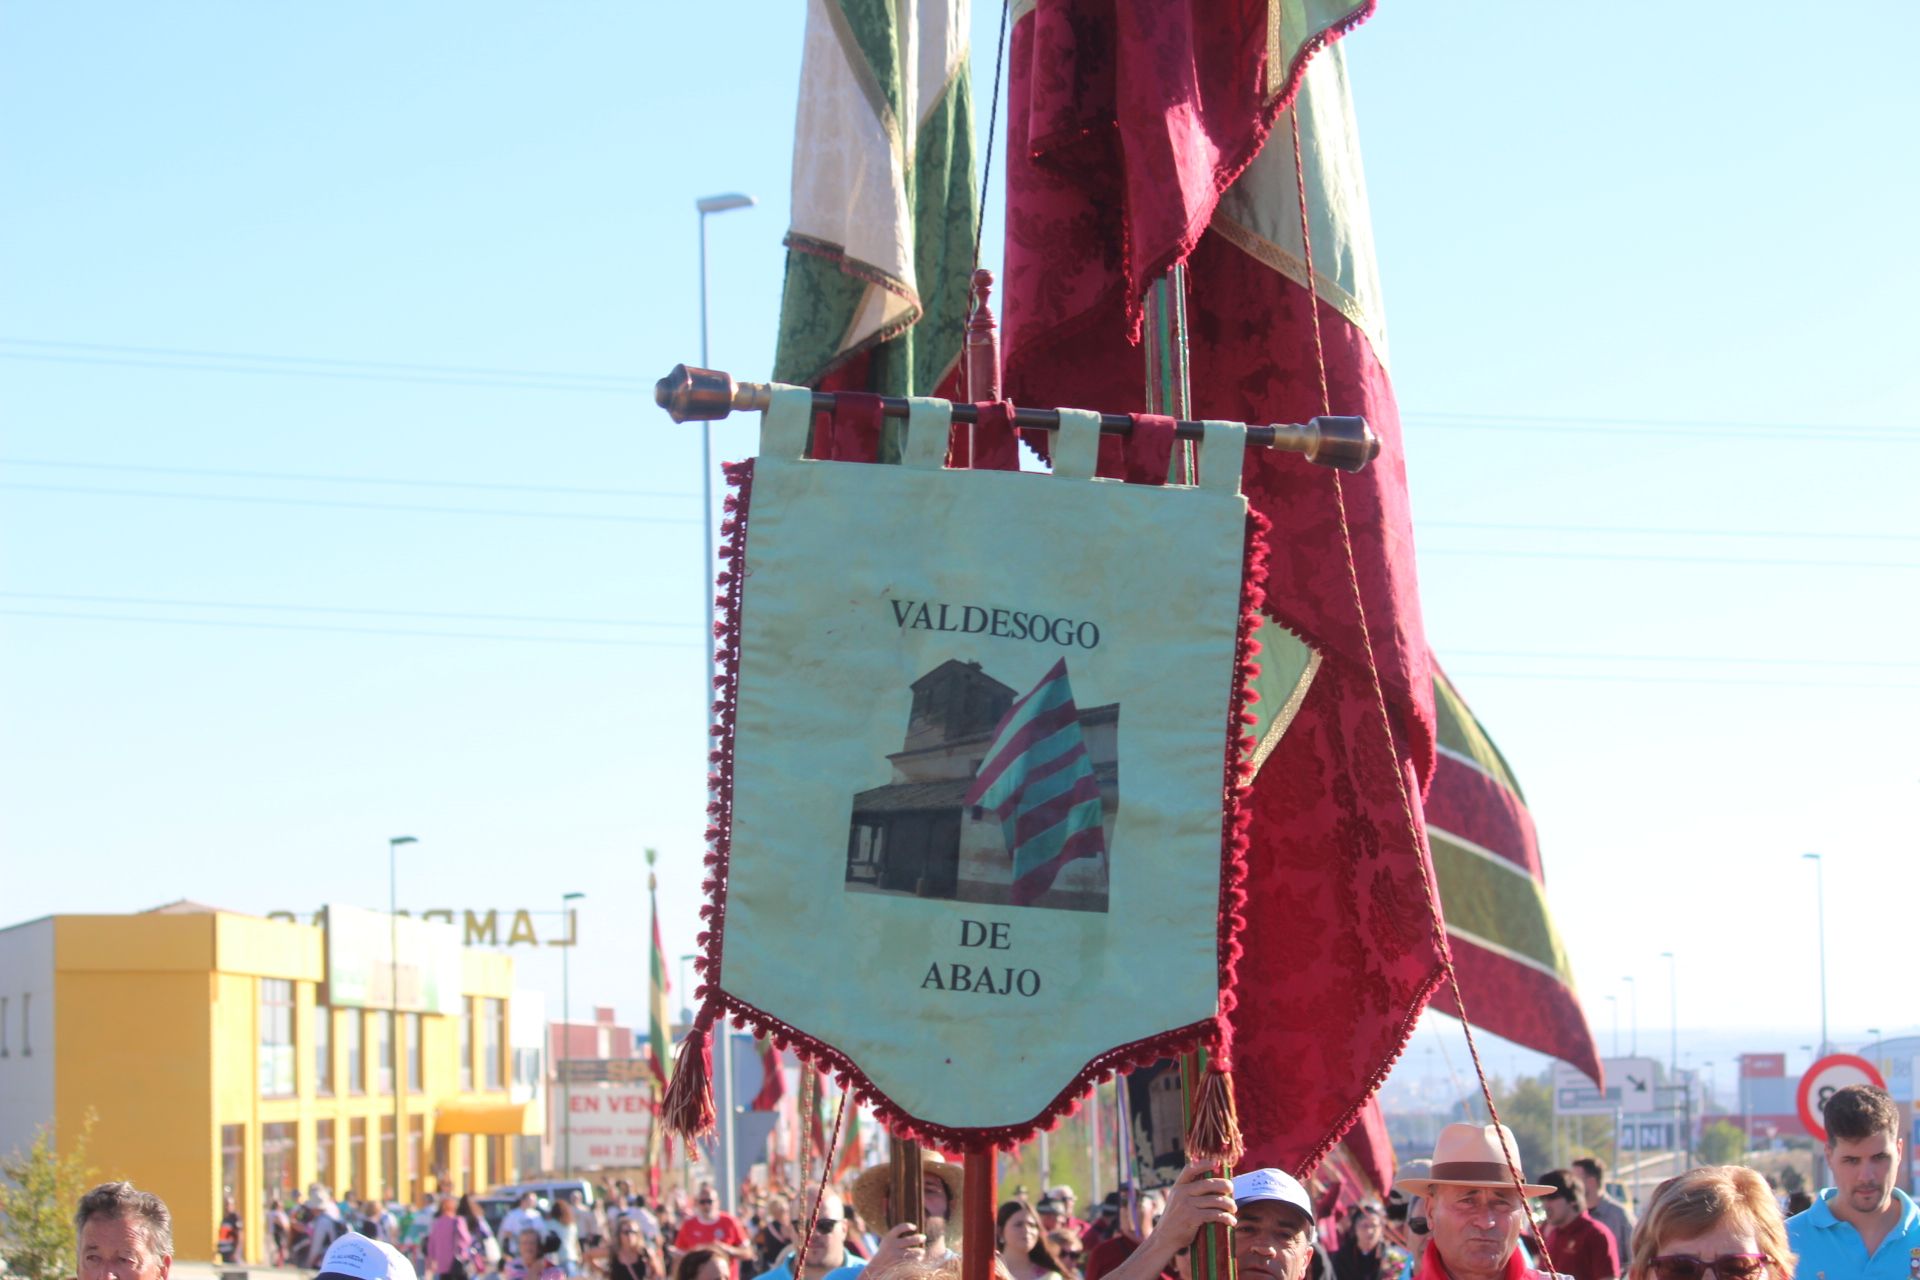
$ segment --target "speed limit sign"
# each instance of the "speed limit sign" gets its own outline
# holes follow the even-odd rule
[[[1828,1139],[1823,1119],[1826,1104],[1835,1091],[1846,1086],[1863,1084],[1885,1089],[1885,1081],[1876,1067],[1866,1059],[1853,1054],[1833,1054],[1816,1061],[1800,1080],[1797,1092],[1798,1114],[1810,1135],[1823,1142]]]

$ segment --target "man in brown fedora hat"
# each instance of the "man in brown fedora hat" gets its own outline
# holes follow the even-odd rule
[[[1554,1187],[1520,1182],[1517,1146],[1506,1126],[1456,1123],[1446,1126],[1438,1137],[1429,1171],[1396,1182],[1395,1189],[1425,1199],[1430,1238],[1415,1267],[1414,1280],[1544,1280],[1544,1274],[1531,1268],[1519,1247],[1520,1232],[1530,1222],[1526,1199],[1554,1194]]]
[[[947,1243],[947,1223],[961,1212],[964,1187],[963,1168],[940,1158],[931,1152],[923,1152],[923,1221],[919,1223],[894,1222],[889,1203],[890,1166],[883,1164],[870,1167],[852,1182],[849,1195],[861,1219],[873,1230],[881,1232],[881,1247],[891,1257],[896,1248],[905,1250],[905,1256],[936,1264],[955,1254]]]

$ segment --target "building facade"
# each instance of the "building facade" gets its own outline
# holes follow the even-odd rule
[[[0,1063],[0,1150],[25,1147],[40,1127],[50,1124],[62,1149],[92,1120],[87,1159],[103,1178],[126,1178],[166,1199],[174,1215],[176,1250],[183,1259],[212,1257],[224,1195],[231,1194],[245,1222],[245,1253],[256,1262],[267,1255],[266,1205],[275,1197],[291,1205],[316,1181],[336,1193],[412,1200],[438,1188],[481,1188],[516,1177],[516,1137],[541,1131],[539,1107],[514,1098],[510,1033],[514,962],[508,956],[461,948],[438,954],[427,1001],[409,975],[405,949],[378,1001],[347,988],[340,975],[389,966],[388,954],[343,956],[328,929],[183,905],[145,914],[56,916],[0,930],[0,1021],[9,1024]]]

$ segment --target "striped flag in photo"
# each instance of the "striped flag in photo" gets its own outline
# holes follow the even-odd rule
[[[1030,905],[1050,888],[1060,869],[1077,858],[1105,856],[1101,789],[1092,767],[1063,657],[1026,695],[1014,702],[997,727],[992,743],[964,801],[988,809],[1000,821],[1013,865],[1012,904]]]

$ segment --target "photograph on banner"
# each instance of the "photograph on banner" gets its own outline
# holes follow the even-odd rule
[[[1042,1113],[1098,1054],[1204,1024],[1217,1013],[1223,773],[1236,668],[1246,504],[1234,490],[1132,485],[1061,474],[955,471],[929,466],[804,461],[764,431],[747,512],[720,985],[729,996],[844,1055],[879,1091],[921,1120],[958,1129],[1021,1124]],[[823,986],[805,958],[826,942],[848,977]]]
[[[1171,1187],[1186,1164],[1184,1145],[1186,1120],[1180,1065],[1175,1059],[1163,1059],[1123,1076],[1128,1118],[1133,1185],[1145,1191]]]
[[[1075,702],[1067,661],[1062,657],[1023,693],[984,670],[979,662],[948,659],[901,692],[906,732],[900,749],[878,764],[889,771],[885,782],[853,796],[846,879],[847,891],[903,894],[963,902],[1105,912],[1108,905],[1108,854],[1118,799],[1118,704],[1081,708]],[[962,611],[1001,624],[1003,611],[968,605]],[[1013,623],[1024,623],[1028,615],[1015,612]]]

